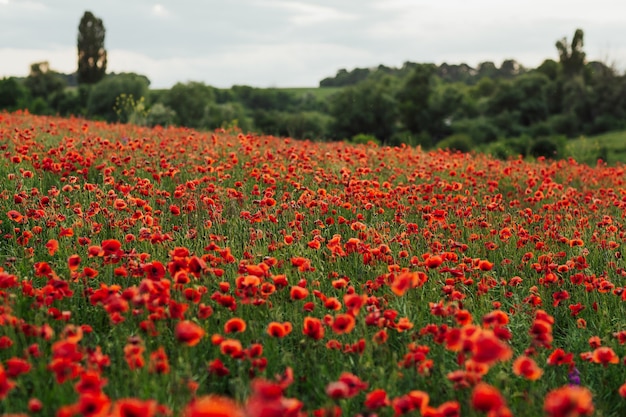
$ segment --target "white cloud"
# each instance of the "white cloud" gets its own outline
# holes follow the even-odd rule
[[[4,5],[8,5],[12,8],[16,10],[35,11],[45,11],[49,9],[47,5],[42,2],[37,1],[25,0],[16,0],[12,1],[8,0],[0,0],[0,4]]]
[[[29,73],[31,64],[38,62],[48,61],[51,69],[59,72],[70,73],[74,72],[77,67],[77,55],[76,48],[67,47],[52,50],[46,49],[28,49],[0,48],[0,61],[2,64],[0,67],[0,77],[9,76],[25,76]]]
[[[334,8],[301,2],[291,1],[272,1],[264,3],[266,5],[283,9],[294,13],[289,17],[289,21],[300,26],[307,26],[332,21],[339,21],[354,20],[358,17],[353,14],[343,12]]]
[[[317,86],[319,81],[326,76],[334,75],[336,68],[351,67],[353,62],[366,66],[376,58],[364,50],[323,43],[311,44],[294,42],[290,43],[262,46],[254,45],[243,46],[227,52],[195,58],[152,58],[145,55],[125,50],[109,50],[108,55],[108,72],[135,72],[146,75],[151,81],[151,87],[156,88],[170,87],[177,82],[200,81],[218,87],[229,87],[236,84],[263,87],[279,86],[284,87],[296,87]],[[253,80],[249,74],[254,74]]]
[[[155,4],[154,6],[153,4],[151,11],[153,15],[162,18],[169,17],[171,13],[170,12],[166,7],[161,4]]]

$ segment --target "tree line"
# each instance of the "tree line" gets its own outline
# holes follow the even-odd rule
[[[464,150],[501,142],[503,138],[531,138],[525,141],[508,141],[513,148],[501,150],[512,154],[528,152],[530,140],[552,149],[550,142],[556,136],[564,138],[595,134],[626,128],[626,76],[602,62],[587,62],[583,46],[584,31],[577,29],[570,43],[565,37],[555,43],[559,60],[547,59],[536,68],[525,68],[514,60],[505,60],[499,67],[489,61],[472,68],[469,64],[441,65],[406,62],[400,69],[383,66],[338,71],[336,75],[322,80],[318,89],[264,89],[238,85],[228,89],[218,89],[200,82],[178,83],[169,89],[159,90],[150,89],[150,79],[137,73],[105,74],[106,54],[102,21],[86,12],[78,28],[79,69],[76,74],[65,75],[55,72],[45,63],[33,64],[29,75],[25,79],[7,78],[0,80],[0,108],[10,110],[25,108],[36,114],[77,115],[114,122],[128,122],[149,125],[180,125],[200,129],[235,127],[246,131],[308,139],[370,141],[394,145],[404,143],[426,147],[443,146]]]

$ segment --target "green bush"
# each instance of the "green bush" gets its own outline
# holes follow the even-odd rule
[[[485,150],[486,153],[498,159],[505,160],[516,157],[519,153],[514,151],[513,147],[509,146],[505,141],[499,141],[489,145]]]
[[[490,144],[485,148],[485,152],[497,158],[501,159],[516,158],[521,155],[523,157],[528,156],[532,140],[529,136],[523,136],[501,139],[496,142]]]
[[[16,110],[27,101],[28,101],[29,93],[28,89],[15,77],[6,78],[0,79],[0,109],[6,109],[10,111]]]
[[[488,143],[496,141],[500,135],[499,129],[486,118],[482,117],[472,119],[462,119],[452,123],[452,128],[455,133],[464,133],[470,136],[474,144],[479,144]]]
[[[441,149],[449,149],[454,151],[458,151],[466,153],[474,149],[474,144],[471,137],[469,135],[461,133],[457,133],[447,137],[438,143],[437,147]]]
[[[380,142],[375,136],[361,133],[356,135],[351,138],[350,142],[356,144],[367,144],[371,142],[380,145]]]
[[[432,147],[432,137],[427,132],[423,131],[419,134],[415,134],[411,132],[406,130],[402,130],[393,134],[388,143],[389,145],[394,146],[398,146],[402,144],[406,144],[410,146],[415,147],[419,146],[425,149],[428,149]]]
[[[554,159],[556,159],[564,156],[564,153],[566,138],[562,136],[552,136],[548,137],[541,137],[537,138],[531,143],[529,151],[530,155],[534,157],[544,157]]]
[[[580,124],[575,114],[571,113],[565,113],[563,114],[559,114],[551,117],[548,121],[550,125],[553,132],[557,134],[564,135],[568,137],[573,137],[577,135],[580,131]]]
[[[130,73],[130,74],[109,75],[92,87],[87,104],[87,112],[90,117],[96,116],[101,117],[110,122],[117,121],[119,117],[115,109],[116,101],[123,93],[127,96],[132,95],[135,100],[139,100],[143,97],[147,96],[148,92],[149,80],[144,76]]]
[[[176,112],[162,103],[158,102],[152,106],[148,112],[147,117],[147,124],[150,126],[155,126],[159,125],[165,127],[173,124],[176,118]]]

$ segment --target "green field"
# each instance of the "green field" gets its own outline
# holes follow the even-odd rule
[[[626,131],[616,131],[595,136],[585,137],[583,136],[577,139],[568,140],[566,148],[567,154],[571,156],[578,161],[590,164],[595,164],[599,156],[604,158],[607,163],[612,164],[619,163],[626,163]]]

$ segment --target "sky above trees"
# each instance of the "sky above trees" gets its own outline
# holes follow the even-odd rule
[[[464,63],[474,66],[483,61],[501,62],[512,57],[527,67],[536,67],[546,58],[559,59],[554,43],[565,36],[571,39],[576,28],[584,29],[587,58],[626,68],[626,31],[623,21],[626,5],[622,0],[570,1],[559,0],[514,2],[498,0],[319,0],[315,1],[267,0],[107,0],[0,0],[0,76],[26,76],[33,62],[49,61],[52,69],[63,72],[74,72],[77,66],[76,41],[80,17],[87,9],[103,20],[106,31],[105,45],[108,52],[108,70],[115,72],[135,72],[147,75],[155,88],[167,88],[179,81],[201,81],[220,88],[240,84],[262,87],[316,86],[322,78],[334,75],[339,68],[370,67],[379,65],[400,66],[403,62]]]

